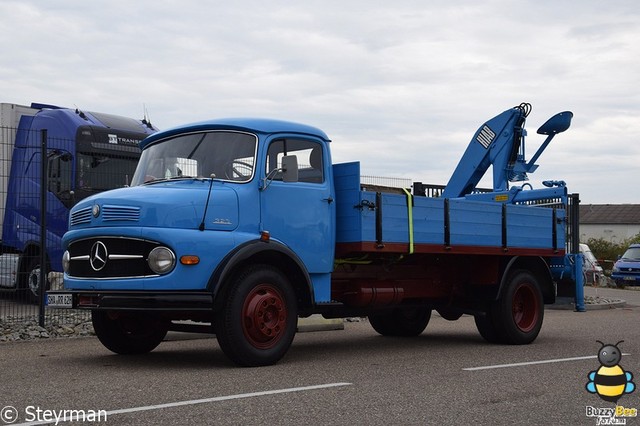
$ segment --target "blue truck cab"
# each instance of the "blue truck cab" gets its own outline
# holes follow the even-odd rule
[[[559,288],[571,281],[571,274],[565,274],[568,194],[564,181],[550,182],[540,189],[504,184],[505,176],[522,176],[538,166],[523,160],[524,119],[530,108],[522,104],[489,121],[475,134],[465,160],[472,163],[454,174],[447,197],[429,197],[400,188],[378,187],[361,183],[359,162],[332,164],[329,138],[322,130],[302,124],[266,119],[223,119],[185,125],[153,134],[141,142],[142,154],[129,188],[112,190],[84,199],[73,207],[63,245],[64,290],[48,292],[49,306],[92,310],[93,326],[100,341],[114,353],[141,353],[153,350],[170,330],[215,333],[222,350],[234,363],[245,366],[271,365],[283,357],[294,338],[298,318],[320,313],[328,318],[367,316],[374,329],[382,335],[416,336],[426,328],[433,309],[452,321],[466,313],[474,316],[480,334],[491,343],[530,344],[541,330],[544,303],[553,303]],[[497,175],[493,191],[481,194],[474,190],[482,174],[471,171],[492,165],[507,170]],[[549,139],[569,127],[571,113],[565,112],[555,116],[538,130]],[[490,159],[477,162],[479,154]]]
[[[29,107],[13,104],[2,104],[2,139],[0,143],[3,163],[2,184],[0,199],[2,203],[2,244],[0,288],[26,291],[35,302],[42,298],[40,280],[41,226],[44,219],[46,229],[46,254],[47,270],[62,272],[62,237],[67,230],[70,209],[76,202],[105,190],[129,185],[141,152],[137,143],[158,130],[146,121],[111,114],[83,111],[44,104],[33,103]],[[46,210],[41,210],[41,190],[46,198]],[[47,176],[42,175],[42,163],[46,163]],[[43,138],[45,143],[46,155],[43,160]]]
[[[329,276],[333,267],[335,205],[331,201],[334,195],[327,136],[319,130],[298,124],[264,120],[219,120],[158,133],[142,142],[143,153],[130,188],[112,191],[99,197],[85,199],[75,207],[70,218],[70,231],[65,237],[68,253],[69,273],[65,281],[74,289],[103,290],[121,288],[134,291],[159,292],[159,298],[168,290],[185,293],[188,300],[198,299],[193,292],[201,292],[206,300],[218,289],[215,285],[242,259],[263,252],[263,256],[276,257],[283,252],[308,273],[314,289],[310,294],[315,301],[329,301]],[[282,168],[283,160],[294,154],[298,158],[296,182],[286,182],[289,171]],[[93,252],[104,246],[107,250],[106,264],[98,266]],[[84,255],[90,255],[89,262],[75,262]],[[144,294],[144,300],[151,300],[150,294]],[[126,281],[113,280],[121,275]],[[174,294],[177,304],[181,295]]]

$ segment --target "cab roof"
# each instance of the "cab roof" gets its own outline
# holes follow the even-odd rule
[[[179,134],[215,130],[228,130],[243,131],[260,134],[267,134],[284,133],[316,136],[330,143],[330,141],[327,135],[320,129],[310,126],[304,124],[280,120],[260,118],[223,118],[182,125],[158,132],[144,139],[140,144],[140,148],[143,149],[150,144]]]

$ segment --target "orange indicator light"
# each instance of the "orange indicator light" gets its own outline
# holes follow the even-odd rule
[[[199,262],[199,257],[195,255],[182,255],[180,259],[180,263],[184,265],[197,265]]]

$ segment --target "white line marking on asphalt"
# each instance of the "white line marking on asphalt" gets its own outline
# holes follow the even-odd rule
[[[170,403],[161,404],[106,411],[107,418],[112,415],[123,414],[169,408],[207,403],[238,399],[257,397],[280,394],[314,390],[345,386],[349,386],[353,383],[340,382],[342,383],[333,383],[300,387],[280,389],[275,390],[255,392],[240,394],[200,399],[181,401]],[[23,423],[13,426],[50,424],[55,422],[49,421],[38,421]],[[78,419],[72,419],[67,416],[66,421],[78,421]]]
[[[176,407],[181,406],[223,401],[237,399],[256,397],[271,395],[304,391],[322,389],[334,387],[347,386],[351,385],[351,383],[331,383],[329,384],[317,385],[301,387],[281,389],[268,391],[255,392],[202,399],[182,401],[171,403],[162,404],[138,407],[108,411],[107,415],[116,414],[120,414]]]
[[[567,358],[555,359],[536,361],[527,362],[504,364],[485,366],[464,368],[461,370],[468,371],[475,371],[492,369],[505,368],[524,366],[542,364],[564,362],[597,358],[597,355],[592,356],[575,357]],[[621,355],[626,356],[631,355],[628,353],[624,353]]]

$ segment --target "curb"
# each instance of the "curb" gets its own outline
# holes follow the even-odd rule
[[[587,311],[600,310],[622,308],[627,304],[626,300],[620,299],[612,299],[611,301],[604,303],[585,303],[585,307]],[[575,303],[573,302],[573,298],[556,298],[558,299],[555,304],[547,305],[547,309],[568,310],[575,310]]]
[[[344,330],[344,324],[343,319],[339,318],[333,319],[327,319],[319,314],[315,314],[305,318],[299,318],[298,321],[297,332],[329,331],[330,330]]]
[[[625,306],[627,301],[620,299],[613,301],[609,303],[595,304],[585,304],[586,309],[589,310],[601,310],[608,309],[621,308]]]

